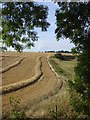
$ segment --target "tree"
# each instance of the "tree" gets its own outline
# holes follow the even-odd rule
[[[36,41],[38,40],[37,31],[36,33],[35,28],[41,28],[42,31],[46,31],[50,24],[47,22],[48,8],[47,6],[39,5],[33,2],[5,2],[7,3],[2,3],[2,17],[1,15],[2,21],[2,31],[1,29],[2,34],[3,44],[5,44],[5,46],[10,47],[10,46],[14,48],[15,50],[20,52],[21,51],[25,48],[27,47],[30,48],[32,46],[34,46],[34,41]]]
[[[75,67],[76,77],[74,80],[70,80],[69,82],[69,86],[73,94],[72,96],[71,103],[74,109],[78,112],[89,117],[90,117],[90,2],[71,2],[61,2],[63,3],[58,2],[59,7],[60,7],[56,12],[56,23],[57,27],[55,31],[57,39],[58,41],[59,39],[59,38],[63,36],[70,39],[72,43],[73,42],[76,45],[77,49],[77,50],[82,51],[79,56],[77,66]]]
[[[71,51],[71,52],[73,55],[77,55],[78,52],[77,52],[76,48],[72,48]]]
[[[0,51],[4,51],[2,52],[7,51],[7,48],[5,47],[0,47]]]

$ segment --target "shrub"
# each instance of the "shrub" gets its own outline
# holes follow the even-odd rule
[[[85,51],[79,55],[78,60],[77,66],[75,68],[76,75],[74,80],[73,81],[69,81],[69,86],[71,90],[70,91],[75,93],[77,95],[73,95],[73,97],[71,93],[71,102],[71,103],[75,111],[79,113],[80,114],[86,115],[85,116],[90,118],[90,55],[88,51]]]
[[[62,60],[65,60],[64,56],[60,53],[58,53],[54,55],[54,57]]]

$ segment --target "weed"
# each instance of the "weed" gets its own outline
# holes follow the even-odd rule
[[[55,109],[56,110],[50,110],[51,116],[54,120],[59,120],[61,118],[67,118],[68,115],[67,114],[62,107],[60,110],[60,107],[58,111],[58,106],[56,104]]]
[[[9,96],[9,101],[11,106],[11,110],[10,119],[17,119],[15,120],[20,119],[26,118],[25,117],[25,113],[23,109],[21,111],[20,106],[20,100],[16,98],[10,97]]]

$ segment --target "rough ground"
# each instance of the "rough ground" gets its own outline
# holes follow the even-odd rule
[[[9,52],[5,52],[4,54],[3,52],[4,59],[2,61],[2,65],[3,67],[7,65],[11,64],[18,59],[22,57],[25,57],[25,59],[18,65],[9,70],[2,74],[2,85],[4,85],[20,81],[25,80],[32,77],[34,74],[35,73],[34,68],[36,64],[36,59],[38,56],[42,56],[41,60],[42,64],[41,71],[42,69],[43,74],[42,78],[32,85],[16,91],[14,92],[3,95],[2,96],[2,110],[3,116],[9,114],[11,107],[9,103],[9,97],[11,96],[20,100],[20,104],[21,110],[23,107],[25,111],[28,111],[32,106],[36,104],[40,101],[47,98],[54,93],[54,91],[58,88],[56,87],[60,87],[61,83],[61,81],[57,79],[57,78],[50,68],[47,62],[47,56],[49,56],[53,54],[45,53],[19,53]],[[6,57],[4,56],[8,56],[9,58]]]

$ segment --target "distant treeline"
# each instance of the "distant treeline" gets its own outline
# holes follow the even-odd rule
[[[70,51],[66,51],[63,50],[59,51],[44,51],[47,53],[72,53]]]

